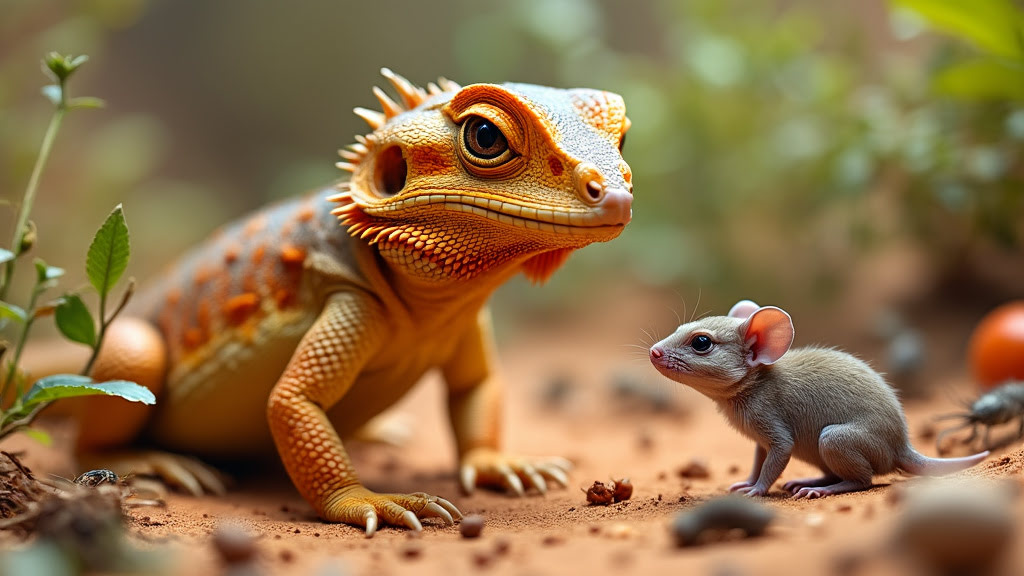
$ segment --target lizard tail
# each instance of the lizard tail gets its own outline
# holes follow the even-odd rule
[[[907,451],[899,464],[899,468],[911,474],[925,476],[940,476],[964,470],[984,460],[991,453],[987,450],[970,456],[954,458],[933,458],[922,455],[909,445]]]

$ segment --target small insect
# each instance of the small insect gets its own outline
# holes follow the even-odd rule
[[[83,486],[87,486],[94,487],[105,484],[109,484],[114,485],[118,484],[119,479],[116,473],[110,470],[104,469],[98,469],[85,472],[74,479],[74,483]]]
[[[990,428],[1018,419],[1018,429],[1016,437],[1007,440],[1014,441],[1024,437],[1024,382],[1010,381],[984,394],[972,403],[968,412],[939,416],[938,420],[960,419],[961,423],[940,433],[936,438],[936,445],[942,453],[942,441],[946,436],[967,428],[971,428],[971,434],[963,440],[963,444],[972,445],[978,438],[979,428],[983,428],[982,441],[985,449],[990,448]]]

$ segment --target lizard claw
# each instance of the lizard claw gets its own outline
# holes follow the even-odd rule
[[[573,465],[565,458],[534,458],[509,456],[490,449],[479,448],[471,451],[464,455],[460,473],[460,480],[464,491],[470,495],[477,486],[502,488],[522,497],[528,490],[534,489],[543,496],[549,489],[549,480],[565,488],[568,484],[567,472]]]
[[[157,477],[163,483],[193,496],[201,496],[205,494],[224,495],[226,491],[224,480],[219,472],[196,459],[188,456],[158,451],[143,451],[141,452],[99,453],[80,456],[80,462],[91,468],[99,468],[110,469],[122,477],[132,474]]]
[[[453,525],[456,519],[461,519],[462,515],[456,507],[448,501],[425,493],[403,494],[379,494],[357,485],[344,488],[336,492],[326,499],[320,516],[329,521],[340,522],[363,526],[367,538],[372,537],[383,523],[405,527],[415,531],[422,531],[423,527],[420,520],[426,518],[439,518],[447,525]]]

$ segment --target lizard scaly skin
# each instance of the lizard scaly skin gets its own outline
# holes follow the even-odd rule
[[[356,109],[374,130],[342,153],[350,179],[336,187],[266,209],[228,227],[176,263],[142,296],[138,314],[111,332],[95,371],[107,377],[133,378],[133,365],[146,366],[159,399],[140,432],[163,449],[202,456],[238,458],[275,448],[296,487],[324,519],[360,525],[371,535],[380,522],[420,528],[419,518],[434,516],[450,522],[459,511],[445,500],[425,494],[376,494],[362,486],[340,441],[399,399],[429,368],[440,367],[447,385],[450,417],[458,448],[464,489],[480,486],[545,490],[547,479],[564,484],[567,465],[562,459],[506,456],[499,452],[500,384],[493,372],[494,353],[486,301],[499,285],[520,271],[535,281],[543,281],[577,248],[616,237],[631,218],[631,173],[619,150],[629,123],[619,95],[587,89],[564,90],[521,84],[459,86],[444,79],[424,90],[384,69],[400,98],[399,104],[375,88],[384,112]],[[84,446],[106,450],[125,436],[117,439],[84,438]]]

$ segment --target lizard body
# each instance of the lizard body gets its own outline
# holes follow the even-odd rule
[[[133,378],[131,358],[142,357],[155,375],[146,384],[159,391],[157,407],[146,418],[144,433],[163,448],[192,454],[235,457],[266,452],[273,444],[297,488],[323,518],[365,526],[368,535],[382,522],[420,528],[418,518],[436,516],[448,521],[459,513],[448,501],[424,494],[375,494],[360,485],[340,440],[399,399],[429,368],[440,367],[448,388],[450,418],[456,438],[465,490],[484,485],[523,491],[524,484],[545,491],[545,478],[564,483],[565,471],[559,460],[505,456],[499,450],[500,385],[493,371],[493,343],[485,301],[500,284],[521,271],[537,282],[545,279],[577,248],[616,237],[630,220],[631,174],[619,150],[629,122],[620,96],[595,90],[563,90],[520,84],[459,86],[444,79],[424,90],[385,70],[402,103],[375,89],[384,112],[355,109],[375,130],[341,153],[350,178],[331,189],[269,207],[221,231],[170,267],[141,297],[136,320],[122,321],[122,331],[113,330],[94,371],[108,377]],[[92,448],[110,448],[113,442],[85,439]]]

